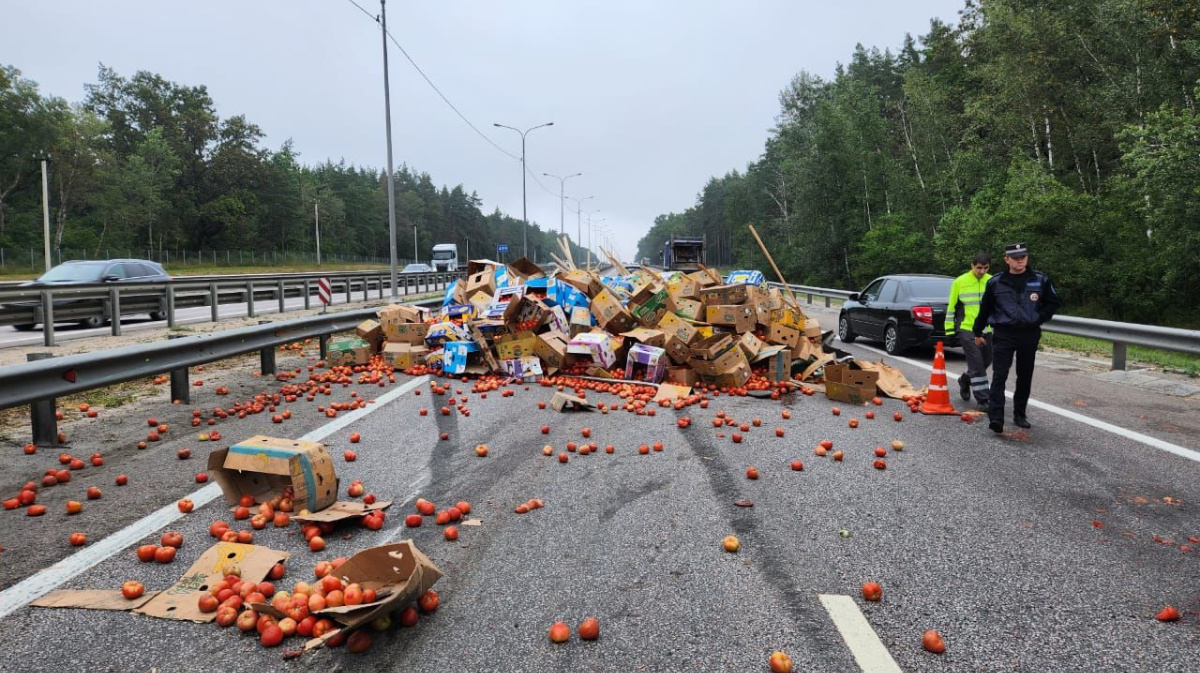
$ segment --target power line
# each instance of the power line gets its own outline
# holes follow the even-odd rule
[[[347,0],[356,7],[367,16],[378,23],[378,17],[371,14],[360,5],[354,0]]]

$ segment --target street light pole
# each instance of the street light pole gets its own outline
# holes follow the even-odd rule
[[[595,195],[579,199],[567,197],[576,202],[577,224],[577,232],[576,245],[582,245],[581,226],[581,214],[582,202],[595,198]]]
[[[414,220],[413,227],[414,253],[413,263],[419,263],[418,242],[418,229],[417,224]]]
[[[315,231],[316,259],[316,263],[318,267],[321,265],[320,238],[319,219],[319,213],[318,202],[314,201]]]
[[[387,153],[388,222],[389,226],[390,260],[390,296],[394,301],[398,296],[398,284],[397,251],[393,165],[392,139],[390,105],[390,93],[388,71],[388,56],[386,18],[386,0],[381,0],[381,18],[383,49],[383,60]]]
[[[42,191],[43,209],[44,235],[44,257],[45,271],[49,271],[52,265],[50,235],[49,203],[48,188],[47,157],[43,156],[41,160]]]
[[[547,173],[543,173],[544,176],[551,177],[560,180],[560,237],[564,232],[564,227],[565,195],[565,189],[564,187],[565,181],[573,177],[581,176],[583,173],[578,173],[562,177]]]
[[[526,195],[526,145],[525,138],[528,133],[535,129],[552,126],[555,122],[549,122],[537,126],[531,127],[523,131],[516,128],[496,123],[492,126],[513,130],[517,132],[521,135],[522,145],[521,164],[522,170],[522,192],[523,214],[523,257],[528,257],[527,235],[528,227]]]

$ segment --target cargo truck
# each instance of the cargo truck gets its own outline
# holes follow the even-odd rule
[[[433,246],[431,263],[435,271],[446,271],[453,272],[458,270],[459,263],[456,244],[438,244]]]
[[[673,235],[663,244],[662,263],[666,270],[693,271],[699,271],[704,262],[705,237],[677,237]]]

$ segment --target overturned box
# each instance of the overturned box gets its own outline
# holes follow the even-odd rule
[[[638,380],[656,384],[662,380],[668,362],[668,358],[664,349],[642,343],[635,343],[628,352],[624,378],[628,380]]]
[[[333,340],[328,344],[326,362],[329,367],[368,364],[374,350],[371,344],[356,336]]]
[[[414,344],[399,342],[390,342],[384,345],[382,353],[384,360],[394,368],[401,370],[424,364],[430,351],[424,344]]]
[[[875,396],[879,372],[873,371],[854,370],[847,364],[827,364],[824,369],[824,375],[827,398],[854,404],[865,404]]]
[[[220,487],[228,504],[236,505],[244,494],[253,496],[256,503],[267,502],[283,492],[287,486],[292,486],[296,507],[315,512],[337,502],[338,482],[331,457],[323,444],[300,440],[284,439],[258,435],[209,454],[208,470]]]

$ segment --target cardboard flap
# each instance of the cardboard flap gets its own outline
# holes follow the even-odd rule
[[[147,592],[137,599],[129,600],[125,598],[120,590],[55,590],[33,601],[29,604],[36,607],[59,608],[72,608],[123,611],[133,610],[138,608],[158,596],[160,592]]]
[[[361,517],[373,511],[385,509],[391,505],[391,501],[379,501],[367,506],[360,502],[339,501],[324,509],[314,513],[292,516],[293,520],[309,522],[333,522],[356,517]]]
[[[551,403],[552,408],[559,413],[565,410],[591,410],[596,408],[593,404],[582,398],[573,396],[560,392],[556,392],[552,398]]]
[[[897,399],[902,399],[907,396],[915,396],[919,393],[899,370],[885,364],[881,361],[877,363],[873,362],[855,360],[856,364],[864,370],[876,372],[878,376],[876,383],[878,389],[888,396]]]
[[[658,393],[654,396],[653,401],[666,400],[671,401],[684,398],[691,394],[692,387],[676,385],[668,383],[659,384]]]
[[[215,613],[205,613],[200,611],[197,604],[198,597],[223,578],[230,566],[236,565],[243,579],[258,582],[265,578],[276,563],[284,562],[290,556],[285,552],[255,545],[224,542],[218,542],[203,553],[172,587],[158,594],[134,612],[154,617],[201,622],[208,622],[215,619]]]

